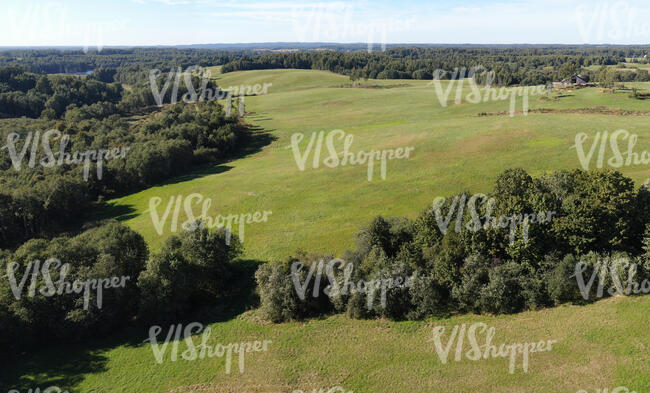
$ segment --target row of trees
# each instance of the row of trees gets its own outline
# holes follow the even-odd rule
[[[100,68],[116,69],[118,74],[115,80],[127,83],[133,70],[148,69],[168,69],[178,66],[185,68],[193,65],[210,66],[224,64],[234,58],[243,55],[244,50],[192,49],[164,48],[134,48],[124,49],[106,48],[99,51],[92,49],[88,51],[76,50],[42,49],[36,50],[0,50],[0,66],[20,66],[31,72],[39,74],[72,73],[83,73]]]
[[[414,221],[403,218],[387,219],[378,217],[358,234],[356,248],[346,252],[342,259],[353,267],[352,282],[413,277],[410,286],[388,289],[386,308],[379,305],[379,295],[375,296],[372,310],[367,307],[367,293],[350,293],[329,298],[324,291],[329,282],[323,274],[317,297],[311,297],[316,282],[313,275],[309,281],[308,268],[322,259],[328,261],[332,256],[310,255],[303,252],[282,262],[261,266],[256,275],[261,302],[261,313],[265,318],[277,322],[320,315],[335,311],[359,318],[380,316],[395,319],[414,319],[460,311],[499,313],[513,313],[582,299],[575,275],[576,262],[585,261],[590,268],[584,273],[587,282],[599,260],[623,258],[639,263],[637,282],[650,278],[650,230],[650,188],[635,189],[633,181],[614,171],[560,171],[534,179],[522,170],[508,170],[498,177],[490,197],[494,198],[493,217],[544,212],[556,212],[549,222],[530,224],[527,239],[520,235],[510,240],[510,228],[490,227],[475,231],[467,224],[474,220],[468,208],[464,209],[461,227],[455,227],[456,214],[446,232],[442,231],[434,209],[428,208]],[[293,262],[300,262],[306,266],[299,274],[299,283],[309,282],[305,300],[299,298],[291,272]],[[454,197],[447,199],[440,211],[446,218]],[[485,218],[487,203],[478,205],[479,216]],[[344,280],[341,267],[337,274],[337,284],[343,288]],[[460,193],[457,201],[470,200],[470,193]],[[523,223],[517,223],[513,230],[521,235]]]
[[[101,119],[113,114],[127,115],[141,112],[154,106],[182,101],[185,95],[187,101],[197,101],[204,90],[212,97],[218,96],[219,88],[212,80],[204,79],[197,73],[188,75],[186,83],[185,69],[181,68],[183,74],[176,74],[178,67],[162,70],[156,81],[157,86],[153,90],[149,77],[150,69],[142,70],[142,75],[128,74],[133,76],[132,85],[125,89],[113,80],[117,74],[117,69],[99,68],[86,78],[55,75],[39,75],[23,71],[19,66],[0,67],[0,118],[26,117],[33,118],[60,119],[69,109],[82,107],[100,110],[92,112],[90,117]],[[159,103],[153,94],[160,94]],[[137,64],[141,69],[145,65]],[[101,108],[94,104],[102,104]]]
[[[355,52],[321,51],[289,53],[278,53],[253,56],[247,55],[234,59],[221,68],[224,73],[240,70],[286,68],[311,69],[327,70],[350,76],[354,79],[366,78],[375,79],[432,79],[436,70],[445,70],[449,73],[443,78],[454,78],[453,71],[464,67],[468,70],[474,67],[481,66],[488,70],[494,71],[495,76],[494,85],[513,85],[522,84],[531,85],[544,84],[554,80],[561,80],[580,68],[595,65],[615,65],[622,61],[629,55],[629,51],[641,53],[641,48],[622,50],[606,48],[554,47],[507,47],[449,48],[403,47],[389,49],[384,52]]]
[[[212,232],[202,229],[175,235],[169,238],[161,251],[149,257],[147,245],[141,236],[127,227],[115,222],[109,222],[72,237],[58,237],[51,240],[31,239],[13,252],[0,252],[0,269],[4,274],[10,270],[16,283],[13,287],[9,279],[0,280],[0,348],[20,347],[44,342],[76,340],[91,336],[96,338],[135,323],[154,324],[180,320],[207,307],[213,307],[220,302],[231,301],[235,295],[240,295],[239,289],[244,271],[232,261],[241,254],[241,245],[235,235],[227,245],[225,231]],[[58,290],[61,280],[68,283],[83,282],[93,279],[109,279],[116,277],[126,285],[102,290],[101,308],[98,306],[97,289],[91,288],[88,292],[87,307],[84,307],[84,290],[47,293],[49,285]],[[39,261],[40,268],[53,257],[61,262],[43,270],[27,270]],[[68,269],[64,274],[62,264],[70,264]]]

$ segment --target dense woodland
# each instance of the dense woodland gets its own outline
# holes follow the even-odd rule
[[[118,83],[104,83],[91,77],[51,76],[26,73],[15,67],[0,68],[0,86],[6,91],[0,94],[1,106],[4,116],[25,118],[3,120],[0,136],[7,146],[10,138],[14,134],[14,150],[25,154],[22,160],[12,156],[8,148],[0,150],[0,210],[0,248],[11,248],[32,237],[56,234],[70,227],[71,221],[82,220],[98,200],[139,190],[185,172],[199,165],[218,163],[234,155],[247,142],[247,129],[236,116],[226,116],[220,103],[214,101],[189,104],[182,102],[162,108],[155,107],[151,87],[143,83],[126,90]],[[54,154],[60,155],[62,139],[65,134],[68,140],[62,154],[129,147],[126,158],[102,161],[101,180],[98,175],[83,176],[84,169],[89,174],[97,174],[97,159],[91,159],[86,170],[78,155],[57,165],[39,165],[48,153],[36,143],[37,149],[29,148],[38,135],[43,136],[48,130],[55,130],[49,143]],[[193,82],[197,88],[199,82],[196,77]],[[179,88],[179,97],[186,91]]]
[[[624,62],[627,57],[641,57],[648,52],[648,48],[625,48],[617,49],[570,47],[496,48],[412,48],[404,47],[389,49],[383,52],[348,52],[320,51],[289,53],[280,53],[236,58],[222,67],[224,73],[241,70],[286,68],[326,70],[350,76],[354,80],[366,78],[371,79],[432,79],[436,70],[443,70],[447,73],[441,79],[460,79],[466,75],[454,75],[454,70],[465,68],[468,73],[471,68],[482,66],[484,70],[494,71],[494,85],[539,85],[568,78],[577,72],[589,74],[584,68],[595,65],[599,66],[614,65]],[[638,80],[649,80],[646,72]]]
[[[140,72],[148,75],[150,69],[168,70],[172,67],[211,66],[223,64],[244,54],[242,50],[179,49],[171,48],[144,48],[122,49],[105,48],[100,51],[91,49],[87,52],[80,50],[61,50],[53,49],[31,50],[8,50],[0,51],[0,66],[7,66],[12,65],[19,66],[26,71],[40,74],[75,73],[83,73],[100,68],[119,70],[115,81],[126,83],[132,83]]]
[[[618,64],[627,57],[641,56],[648,48],[528,47],[394,48],[377,54],[356,50],[302,51],[285,54],[268,54],[232,49],[106,49],[100,53],[50,50],[0,52],[0,134],[3,143],[17,135],[15,150],[25,152],[20,171],[8,148],[0,149],[0,272],[17,263],[16,280],[26,279],[30,262],[57,258],[72,265],[67,281],[129,275],[125,290],[105,291],[105,307],[85,309],[78,293],[47,297],[25,295],[17,300],[7,280],[0,281],[0,341],[4,346],[35,343],[51,335],[64,341],[110,331],[135,321],[148,323],[184,317],[196,312],[219,313],[218,304],[250,295],[241,284],[254,278],[237,260],[243,249],[235,237],[226,245],[224,232],[198,229],[170,237],[161,251],[152,255],[140,234],[116,222],[89,220],[92,212],[105,205],[105,199],[143,189],[205,165],[213,165],[238,155],[252,145],[252,135],[240,117],[225,115],[221,101],[156,105],[148,79],[149,70],[224,64],[224,71],[269,68],[302,68],[330,70],[357,78],[431,78],[434,70],[476,66],[493,67],[499,84],[538,84],[568,76],[586,66]],[[646,225],[650,220],[650,192],[615,171],[559,172],[534,179],[521,170],[511,170],[498,177],[492,195],[497,201],[495,214],[513,214],[552,210],[558,213],[551,223],[531,226],[529,241],[509,243],[506,229],[441,233],[429,208],[415,220],[379,217],[359,233],[357,246],[342,257],[354,266],[354,279],[415,275],[414,286],[390,291],[387,308],[375,307],[368,312],[363,295],[298,299],[290,275],[291,262],[300,261],[307,266],[322,257],[301,252],[282,262],[263,264],[256,273],[261,315],[276,322],[338,312],[361,318],[383,316],[396,319],[417,318],[459,311],[506,313],[580,300],[570,271],[581,257],[595,261],[598,255],[625,255],[640,263],[639,277],[650,276],[650,240]],[[63,153],[129,147],[126,157],[104,162],[101,181],[96,175],[98,162],[91,158],[87,181],[80,161],[48,166],[40,164],[45,155],[33,136],[55,129],[51,145],[58,147],[68,135]],[[619,74],[600,71],[592,75],[593,80],[615,81]],[[49,74],[94,71],[86,77]],[[197,90],[201,81],[195,74],[191,82]],[[36,275],[39,285],[46,285],[46,277]],[[53,271],[54,282],[62,275]],[[167,90],[165,102],[172,100]]]

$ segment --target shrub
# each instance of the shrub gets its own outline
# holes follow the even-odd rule
[[[525,309],[528,298],[524,292],[529,282],[528,278],[520,265],[513,262],[508,262],[492,269],[489,273],[489,281],[488,285],[482,288],[480,292],[479,304],[482,311],[496,314],[520,312]]]
[[[323,256],[298,252],[298,256],[288,258],[284,262],[261,265],[255,275],[261,304],[260,311],[263,318],[276,322],[300,319],[320,315],[331,311],[334,307],[332,302],[325,292],[328,287],[328,281],[325,270],[326,263],[331,260],[331,256]]]
[[[298,313],[298,301],[292,281],[290,277],[290,270],[286,269],[280,264],[262,264],[255,273],[255,277],[257,284],[257,288],[260,299],[260,306],[259,311],[262,318],[277,323],[291,320],[297,317]]]
[[[580,293],[575,276],[575,269],[577,261],[574,256],[569,254],[567,255],[559,262],[555,259],[546,262],[553,267],[546,273],[547,289],[550,298],[556,305],[562,303],[579,301],[580,297]]]
[[[412,308],[406,318],[412,320],[421,319],[433,315],[438,315],[445,311],[449,304],[449,297],[448,293],[431,275],[427,275],[425,271],[416,271],[411,279],[409,291]]]
[[[489,271],[490,273],[490,264],[488,260],[479,254],[474,254],[466,258],[462,274],[461,282],[454,286],[452,293],[452,297],[457,303],[460,310],[473,312],[477,313],[481,311],[480,298],[482,289],[487,286],[490,280]]]
[[[160,253],[153,256],[147,263],[147,269],[139,276],[138,285],[141,291],[140,316],[147,321],[155,321],[183,317],[202,306],[209,305],[226,298],[231,292],[229,281],[232,271],[231,262],[241,254],[241,245],[237,237],[233,235],[227,245],[225,230],[213,231],[200,227],[193,230],[181,232],[168,238]]]

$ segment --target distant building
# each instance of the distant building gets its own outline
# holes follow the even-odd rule
[[[560,82],[552,82],[552,86],[555,87],[564,87],[572,85],[579,85],[583,86],[588,84],[588,82],[585,77],[582,76],[578,74],[574,74],[572,77],[565,79]]]
[[[588,83],[588,82],[585,78],[578,74],[576,74],[571,78],[571,82],[576,85],[587,85]]]

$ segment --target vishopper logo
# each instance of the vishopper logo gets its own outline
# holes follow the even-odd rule
[[[645,8],[638,8],[626,1],[609,1],[605,2],[596,2],[582,3],[576,7],[575,14],[579,33],[584,43],[624,43],[628,44],[635,41],[639,43],[646,42],[650,39],[650,22],[648,22],[650,11],[647,7],[648,3],[644,1]]]
[[[64,391],[60,388],[56,386],[51,386],[42,390],[38,387],[33,389],[34,388],[30,388],[26,391],[25,391],[21,393],[69,393],[68,390]],[[8,393],[20,393],[22,392],[16,389],[13,389],[8,391]]]
[[[373,310],[375,295],[380,294],[380,302],[382,309],[386,309],[387,297],[387,289],[409,287],[412,277],[399,277],[384,279],[358,280],[355,284],[351,279],[354,267],[352,264],[346,264],[344,260],[340,259],[332,259],[325,266],[323,259],[316,263],[312,263],[307,274],[305,281],[300,284],[300,274],[303,270],[304,266],[301,262],[294,262],[291,267],[291,277],[298,295],[300,299],[304,301],[306,297],[306,292],[310,282],[316,273],[312,295],[317,298],[320,293],[320,288],[323,269],[325,268],[329,284],[323,291],[326,296],[330,297],[350,295],[357,293],[365,293],[367,296],[367,306],[368,310]],[[336,276],[335,269],[338,266],[343,268],[343,281],[340,283]]]
[[[633,391],[628,388],[624,386],[620,386],[610,390],[607,388],[600,389],[596,389],[592,391],[582,389],[576,392],[577,393],[638,393],[635,391]]]
[[[367,175],[368,181],[372,181],[374,173],[374,165],[375,161],[380,162],[380,172],[382,180],[386,180],[387,164],[387,160],[400,159],[408,159],[411,151],[416,148],[411,147],[392,149],[385,149],[380,151],[372,150],[368,152],[362,151],[355,153],[350,152],[354,137],[352,134],[347,134],[342,130],[338,129],[329,132],[326,138],[324,130],[318,133],[313,132],[303,154],[300,150],[300,144],[305,136],[303,133],[294,133],[291,137],[291,144],[288,148],[292,149],[296,163],[300,171],[304,171],[306,167],[306,163],[313,150],[313,155],[312,168],[318,168],[321,162],[321,154],[324,141],[328,152],[329,156],[322,161],[324,165],[330,168],[334,168],[339,166],[354,165],[367,165]],[[341,152],[337,151],[336,140],[343,140],[343,148]]]
[[[34,168],[37,164],[47,168],[51,168],[55,166],[70,165],[84,165],[83,176],[84,181],[88,181],[90,165],[92,163],[96,164],[97,179],[101,181],[103,174],[103,161],[118,158],[125,158],[129,147],[125,147],[109,149],[89,150],[83,152],[75,151],[70,153],[66,152],[66,147],[70,140],[69,135],[63,134],[54,128],[45,132],[41,135],[40,131],[32,132],[28,132],[21,149],[17,149],[17,142],[21,139],[21,135],[16,133],[10,133],[7,137],[7,145],[2,148],[8,150],[13,167],[16,171],[20,171],[28,149],[30,149],[30,153],[29,160],[27,164],[30,168]],[[52,150],[51,139],[59,139],[59,152],[53,152]],[[38,155],[39,146],[43,147],[43,154],[40,160]]]
[[[432,81],[428,84],[434,87],[439,102],[442,107],[447,107],[452,90],[455,88],[455,92],[454,103],[458,105],[464,101],[474,104],[491,101],[501,101],[510,100],[509,112],[510,117],[514,117],[517,101],[517,97],[522,97],[522,113],[527,116],[529,109],[529,95],[539,95],[544,94],[548,91],[547,87],[542,85],[536,86],[524,86],[492,88],[495,78],[495,72],[479,65],[468,69],[466,67],[456,68],[451,72],[440,69],[434,71]],[[447,75],[449,78],[445,88],[441,82]],[[464,87],[468,85],[470,89],[463,98]],[[477,83],[477,79],[484,84],[481,88]]]
[[[588,270],[589,266],[585,261],[581,261],[576,264],[574,277],[576,278],[579,289],[584,299],[587,300],[592,296],[592,288],[597,276],[598,278],[598,285],[594,296],[601,299],[604,295],[605,284],[612,284],[607,290],[609,296],[639,294],[646,294],[650,293],[650,281],[645,279],[641,282],[637,282],[638,264],[632,263],[629,258],[622,257],[614,259],[610,258],[599,259],[593,268],[592,274],[586,282],[584,273]]]
[[[232,105],[232,97],[238,97],[239,101],[239,115],[244,116],[244,97],[247,95],[258,95],[267,94],[268,88],[272,86],[272,83],[250,85],[230,86],[226,89],[220,89],[219,87],[210,85],[211,77],[211,70],[198,66],[192,66],[183,71],[181,67],[171,68],[165,77],[160,69],[152,69],[149,74],[149,81],[153,96],[157,106],[162,107],[167,97],[169,97],[169,104],[175,104],[178,100],[178,91],[184,87],[185,92],[181,98],[184,103],[194,103],[198,101],[209,101],[226,99],[226,115],[230,116]],[[195,88],[195,80],[192,78],[200,78],[200,83],[197,91]],[[160,77],[163,85],[159,85],[158,81]],[[171,85],[172,90],[168,92]]]
[[[329,388],[315,388],[310,390],[306,390],[298,389],[292,391],[292,393],[346,393],[346,389],[341,386],[335,386],[328,389]],[[353,391],[347,391],[347,393],[353,393]]]
[[[92,21],[72,17],[69,7],[59,2],[49,1],[47,2],[22,2],[21,6],[11,5],[6,9],[10,35],[16,39],[11,43],[17,46],[32,45],[35,41],[44,46],[58,46],[63,45],[76,46],[83,43],[83,52],[87,53],[92,46],[99,52],[104,48],[104,35],[126,30],[128,20],[124,19],[105,21]]]
[[[382,52],[386,49],[387,38],[389,33],[409,30],[418,23],[413,17],[407,20],[401,20],[395,17],[391,18],[373,18],[368,16],[368,10],[356,13],[354,4],[345,2],[332,2],[330,3],[321,3],[293,6],[292,11],[292,20],[294,31],[300,42],[327,42],[360,41],[365,37],[367,45],[367,52],[372,52],[375,43],[379,40]]]
[[[584,146],[589,136],[585,132],[576,134],[575,143],[571,148],[575,148],[581,165],[584,170],[588,170],[594,158],[596,158],[596,168],[603,168],[608,150],[611,150],[611,155],[606,162],[610,167],[619,168],[623,166],[640,165],[646,165],[650,164],[650,151],[635,152],[634,149],[638,140],[638,135],[623,129],[619,129],[609,134],[608,131],[601,132],[597,132],[589,148],[588,152],[586,152]],[[622,141],[627,140],[627,146],[622,150],[618,140]],[[598,153],[595,157],[596,150]]]
[[[149,74],[149,80],[153,96],[156,102],[157,106],[162,107],[164,99],[173,79],[173,85],[170,97],[170,104],[175,104],[178,100],[178,91],[181,86],[180,83],[182,77],[187,92],[182,96],[182,100],[187,103],[194,103],[198,101],[206,101],[226,98],[228,92],[222,91],[217,91],[207,87],[209,83],[211,75],[211,71],[198,66],[192,66],[183,71],[181,67],[173,68],[168,72],[161,89],[159,88],[158,79],[164,74],[158,69],[152,69]],[[200,95],[196,92],[192,77],[198,74],[201,78],[201,84],[199,89]]]
[[[515,373],[518,354],[522,356],[522,368],[524,373],[528,373],[529,367],[529,359],[532,353],[544,352],[552,350],[552,344],[557,343],[556,339],[536,342],[514,343],[509,345],[503,344],[498,346],[491,344],[496,332],[494,327],[489,327],[484,323],[478,322],[470,325],[469,328],[465,324],[454,326],[447,340],[447,344],[443,345],[442,338],[447,328],[444,326],[438,326],[433,329],[433,336],[429,341],[434,341],[435,349],[443,365],[447,363],[452,346],[456,343],[454,361],[459,362],[462,360],[465,340],[465,336],[467,336],[470,348],[465,352],[464,356],[469,360],[475,361],[482,360],[486,360],[490,358],[509,358],[509,374]],[[484,344],[478,344],[477,335],[485,335],[485,339]]]
[[[521,225],[521,232],[522,238],[527,244],[530,224],[539,223],[547,223],[551,221],[556,212],[552,211],[541,211],[537,213],[521,213],[509,216],[502,215],[498,217],[493,217],[492,214],[496,202],[495,198],[488,198],[487,195],[479,193],[473,195],[468,199],[466,194],[454,196],[447,214],[443,214],[442,209],[447,199],[443,197],[436,197],[433,202],[433,210],[439,229],[444,236],[447,232],[452,218],[456,212],[456,221],[453,229],[459,234],[463,229],[464,211],[466,205],[470,215],[470,221],[465,223],[465,229],[475,233],[481,230],[486,230],[491,227],[494,229],[500,228],[504,229],[510,227],[509,236],[510,245],[516,241],[517,227]],[[486,204],[485,212],[485,217],[482,217],[477,206],[478,201]]]
[[[42,266],[40,260],[29,261],[22,275],[22,278],[18,279],[17,274],[21,266],[18,262],[12,262],[7,264],[7,276],[13,294],[17,301],[21,299],[27,280],[31,274],[31,280],[28,290],[27,296],[33,298],[36,294],[38,283],[38,276],[40,271],[43,279],[43,282],[38,292],[41,296],[47,297],[51,297],[55,295],[72,294],[72,293],[79,294],[83,293],[83,310],[89,310],[91,289],[96,291],[96,300],[98,309],[102,309],[103,299],[103,289],[118,288],[124,288],[130,276],[81,280],[76,280],[73,282],[66,281],[66,277],[69,273],[71,268],[69,263],[61,264],[60,260],[56,258],[50,258],[44,262]],[[59,274],[59,279],[55,282],[51,274],[50,269],[60,269]]]
[[[142,342],[150,342],[154,357],[158,364],[162,364],[169,344],[172,343],[169,359],[173,362],[179,360],[179,347],[181,340],[185,345],[186,349],[180,353],[180,357],[184,360],[189,361],[217,357],[221,358],[225,356],[225,373],[230,375],[233,354],[238,354],[238,365],[240,373],[243,373],[245,368],[245,353],[268,351],[268,346],[273,340],[251,341],[236,343],[209,345],[208,342],[210,340],[212,332],[210,327],[204,328],[202,324],[198,322],[192,322],[183,328],[183,324],[171,325],[169,330],[163,342],[159,343],[158,336],[163,330],[161,326],[152,326],[149,330],[149,338]],[[199,345],[196,345],[192,337],[193,334],[201,334],[201,340]]]
[[[171,217],[170,230],[173,233],[180,231],[178,224],[182,206],[187,218],[181,225],[182,229],[188,231],[196,230],[198,228],[226,228],[226,244],[229,246],[233,224],[238,226],[238,235],[239,239],[243,244],[245,235],[245,225],[257,223],[267,222],[268,216],[272,214],[272,211],[267,211],[250,213],[219,215],[213,217],[208,214],[212,202],[212,198],[207,198],[198,193],[193,193],[184,198],[183,195],[171,196],[168,201],[165,210],[160,215],[158,208],[162,202],[162,197],[152,197],[149,201],[149,208],[145,213],[149,212],[155,229],[159,236],[163,234],[167,220]],[[196,216],[194,210],[196,205],[201,205],[200,215]]]

